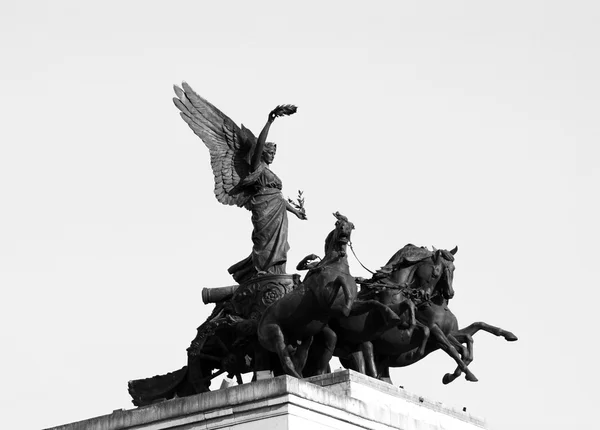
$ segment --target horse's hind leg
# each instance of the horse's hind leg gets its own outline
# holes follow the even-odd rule
[[[392,381],[390,375],[390,367],[387,363],[387,360],[384,359],[379,361],[377,368],[378,370],[377,374],[377,378],[381,380],[390,384],[392,384]]]
[[[309,349],[313,341],[313,336],[303,340],[297,347],[292,360],[294,364],[294,366],[298,373],[301,373],[306,363],[308,355]]]
[[[303,378],[296,369],[290,354],[290,348],[286,345],[284,336],[279,325],[275,323],[264,323],[264,319],[259,327],[259,339],[261,344],[268,350],[276,352],[279,357],[282,367],[285,373],[298,378]]]
[[[375,363],[374,353],[373,346],[371,342],[365,342],[361,344],[361,351],[363,355],[365,363],[365,370],[367,375],[376,379],[377,375],[377,371]]]
[[[329,363],[333,355],[336,346],[337,340],[337,335],[330,327],[326,325],[323,329],[320,335],[322,336],[324,348],[323,348],[321,356],[317,359],[317,374],[319,375],[326,374]]]
[[[431,334],[435,339],[440,348],[442,349],[455,360],[460,369],[465,373],[465,376],[468,381],[476,382],[478,380],[473,373],[469,370],[467,366],[462,360],[458,352],[450,342],[439,326],[435,325],[430,328]]]
[[[364,358],[361,351],[358,351],[351,353],[346,357],[339,357],[340,364],[346,369],[353,370],[360,373],[365,374],[365,369]]]
[[[266,379],[273,375],[278,376],[278,372],[282,374],[280,367],[279,360],[271,359],[273,354],[262,346],[257,340],[251,345],[253,346],[254,358],[252,361],[252,365],[254,373],[253,377],[253,381],[260,379]]]
[[[517,336],[510,332],[501,328],[488,324],[484,322],[476,322],[464,328],[459,330],[458,333],[463,334],[467,334],[472,336],[476,333],[481,330],[485,331],[494,335],[504,337],[508,341],[514,341],[518,340]]]

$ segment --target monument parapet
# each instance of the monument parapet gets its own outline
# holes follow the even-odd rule
[[[48,429],[54,430],[179,429],[222,429],[243,430],[266,429],[309,429],[314,430],[351,429],[456,430],[475,430],[485,428],[485,420],[438,402],[434,402],[386,383],[350,370],[344,370],[304,379],[299,379],[286,375],[181,398],[177,398],[129,410],[118,410],[111,414]]]

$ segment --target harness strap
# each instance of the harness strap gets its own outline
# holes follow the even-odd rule
[[[354,256],[361,266],[366,270],[373,275],[375,275],[375,272],[372,271],[365,266],[359,259],[356,254],[354,250],[351,242],[349,242],[349,245],[352,252]]]

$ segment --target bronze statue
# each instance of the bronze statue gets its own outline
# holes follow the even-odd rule
[[[245,259],[231,266],[229,270],[236,282],[242,283],[259,274],[285,274],[288,249],[288,210],[302,220],[307,220],[304,210],[297,208],[281,196],[282,182],[269,168],[276,154],[276,144],[266,141],[270,127],[277,117],[294,114],[298,109],[292,105],[280,105],[270,112],[266,123],[257,140],[249,129],[237,126],[232,120],[211,104],[194,92],[188,84],[183,81],[182,88],[174,86],[177,97],[173,100],[184,120],[209,149],[215,182],[215,195],[218,201],[224,204],[244,207],[252,212],[253,231],[252,236],[253,246],[252,253]]]
[[[325,256],[321,261],[313,253],[298,263],[297,270],[309,270],[302,282],[299,275],[286,273],[288,247],[288,211],[305,221],[304,199],[300,191],[297,203],[283,198],[281,180],[270,169],[277,147],[266,139],[276,117],[293,115],[298,109],[292,105],[280,105],[269,113],[267,122],[257,138],[244,126],[239,127],[217,108],[198,95],[184,82],[181,88],[176,85],[174,102],[184,120],[209,149],[215,185],[214,192],[219,203],[247,208],[252,212],[252,254],[227,269],[238,284],[202,290],[203,302],[216,304],[211,314],[198,330],[187,351],[187,365],[174,372],[128,382],[134,405],[140,406],[164,399],[206,392],[215,377],[224,374],[242,384],[242,374],[253,371],[253,379],[286,373],[299,378],[327,372],[332,355],[338,356],[343,365],[374,377],[389,377],[389,367],[410,365],[440,347],[456,361],[457,369],[443,377],[443,383],[449,383],[465,372],[467,381],[477,380],[467,367],[473,358],[473,335],[480,329],[514,342],[518,338],[510,332],[479,321],[459,330],[456,318],[448,308],[448,302],[453,296],[454,255],[458,250],[430,250],[409,244],[401,249],[368,281],[350,275],[346,251],[354,225],[339,212],[335,212],[336,225],[325,241]]]

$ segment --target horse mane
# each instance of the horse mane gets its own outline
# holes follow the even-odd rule
[[[432,252],[423,247],[418,247],[412,244],[407,244],[392,256],[385,266],[381,267],[382,268],[376,271],[384,276],[403,266],[407,266],[426,259],[434,255]]]
[[[453,262],[455,259],[451,252],[450,252],[446,250],[439,250],[443,258],[448,261]]]
[[[407,244],[392,256],[385,266],[381,267],[382,268],[376,271],[381,274],[388,274],[404,266],[408,266],[436,255],[438,251],[444,259],[451,262],[455,260],[454,256],[450,251],[442,249],[438,250],[434,248],[433,252],[424,247],[419,247],[412,244]]]

